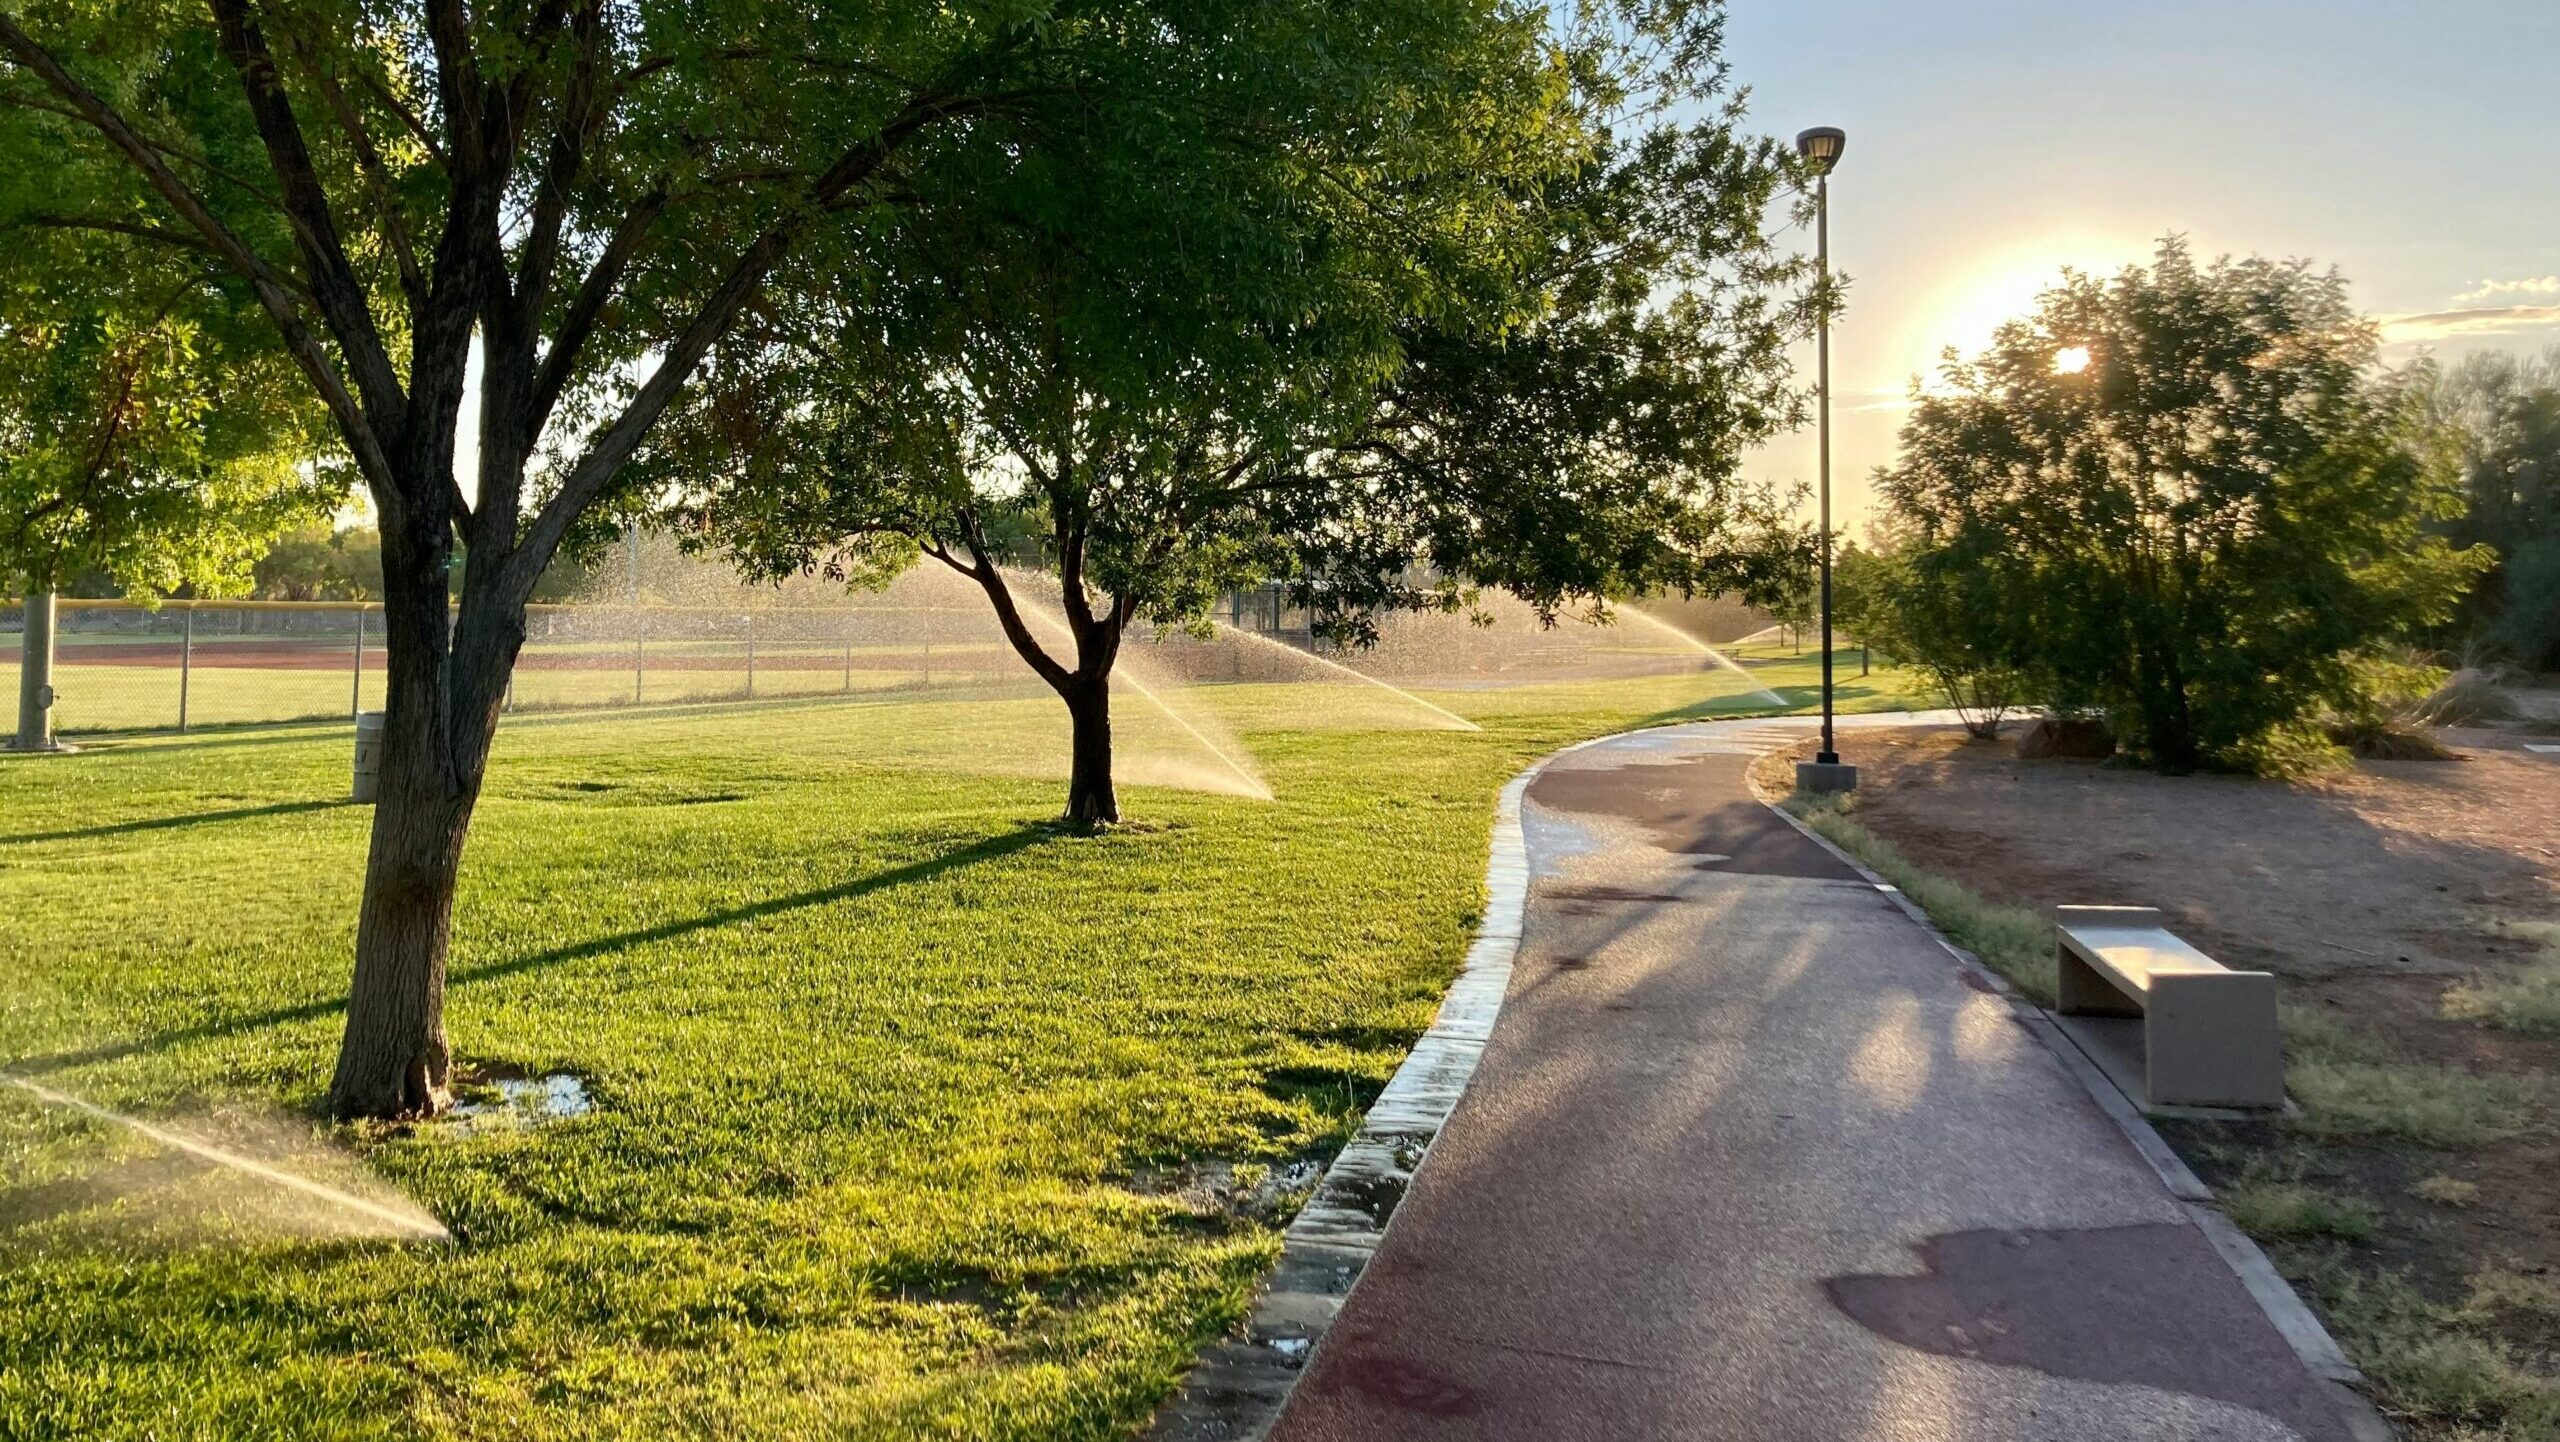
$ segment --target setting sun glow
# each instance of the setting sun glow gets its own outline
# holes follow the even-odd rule
[[[2055,356],[2054,366],[2057,373],[2068,375],[2079,374],[2087,370],[2091,361],[2091,353],[2087,347],[2076,346],[2059,349]]]

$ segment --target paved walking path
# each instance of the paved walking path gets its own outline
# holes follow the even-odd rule
[[[1271,1434],[1282,1442],[1364,1439],[1727,1439],[2338,1439],[2350,1437],[2332,1385],[2314,1379],[2180,1203],[2075,1078],[1985,985],[1875,888],[1752,799],[1745,778],[1753,754],[1802,729],[1727,722],[1625,736],[1557,758],[1528,790],[1523,813],[1533,884],[1508,998],[1473,1081]]]

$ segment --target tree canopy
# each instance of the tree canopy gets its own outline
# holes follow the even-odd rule
[[[2431,529],[2461,508],[2452,463],[2423,422],[2421,398],[2403,377],[2375,374],[2376,331],[2351,308],[2342,279],[2302,262],[2228,258],[2202,264],[2175,238],[2163,242],[2153,263],[2105,279],[2070,272],[1975,360],[1949,359],[1937,388],[1921,393],[1880,487],[1921,580],[1968,595],[1936,618],[1987,660],[2017,659],[2049,702],[2104,710],[2124,749],[2168,769],[2247,763],[2251,748],[2352,693],[2356,650],[2444,619],[2486,556],[2453,547]],[[2087,348],[2087,368],[2066,371],[2057,362],[2064,348]]]
[[[624,465],[740,320],[789,313],[779,298],[816,293],[862,309],[977,281],[978,259],[956,246],[998,207],[1128,282],[1146,278],[1120,226],[1158,206],[1163,285],[1133,304],[1178,306],[1184,257],[1276,246],[1241,274],[1285,277],[1296,232],[1225,220],[1235,193],[1310,213],[1350,210],[1471,162],[1485,169],[1476,207],[1374,259],[1393,262],[1364,280],[1386,294],[1434,286],[1449,256],[1505,234],[1502,193],[1521,173],[1507,152],[1541,138],[1564,77],[1545,40],[1547,10],[1512,0],[897,0],[865,5],[415,0],[366,6],[209,0],[209,16],[184,5],[65,2],[0,13],[0,106],[52,120],[73,185],[46,224],[126,236],[218,259],[270,319],[277,344],[330,415],[381,519],[389,713],[353,989],[331,1103],[344,1116],[432,1111],[447,1095],[441,1005],[455,878],[529,598],[554,558],[628,489]],[[1216,291],[1240,335],[1301,324],[1293,289]],[[1164,364],[1140,330],[1093,329],[1086,355]],[[1019,183],[1098,160],[1102,168],[1063,186]],[[458,444],[476,361],[476,437]],[[466,554],[458,600],[448,606],[448,562]]]
[[[84,176],[62,171],[64,122],[57,116],[0,110],[0,236],[8,237],[10,262],[0,270],[0,584],[55,591],[79,577],[145,599],[189,588],[201,594],[241,589],[268,538],[325,512],[345,487],[343,475],[322,464],[326,419],[268,341],[247,289],[195,254],[176,251],[124,232],[56,223]]]
[[[1773,574],[1797,537],[1732,481],[1741,448],[1796,416],[1782,353],[1805,313],[1783,290],[1797,270],[1768,246],[1761,221],[1788,174],[1782,150],[1738,135],[1730,107],[1683,124],[1659,113],[1699,72],[1661,72],[1667,47],[1712,62],[1714,16],[1631,9],[1557,37],[1537,14],[1381,50],[1355,85],[1290,72],[1223,78],[1213,96],[1171,86],[1160,102],[1185,145],[1144,132],[1088,131],[1058,149],[997,149],[962,206],[925,194],[894,221],[878,280],[859,291],[820,271],[729,339],[696,400],[653,446],[652,474],[686,493],[683,511],[757,571],[861,574],[924,554],[981,584],[1014,643],[1102,748],[1070,784],[1070,815],[1109,820],[1106,682],[1130,624],[1197,625],[1221,590],[1283,579],[1327,634],[1360,640],[1380,607],[1461,604],[1469,585],[1500,584],[1545,609],[1659,588],[1742,590]],[[1056,574],[1058,623],[1027,618],[1006,560],[1040,561]],[[1282,150],[1233,118],[1262,109],[1293,115],[1303,130]],[[1032,537],[1030,557],[998,541]]]

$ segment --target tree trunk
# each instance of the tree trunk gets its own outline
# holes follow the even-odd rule
[[[1068,799],[1064,819],[1072,826],[1091,828],[1113,824],[1120,820],[1113,770],[1109,680],[1108,673],[1094,676],[1078,675],[1062,693],[1070,713],[1072,726],[1072,757]]]
[[[357,938],[355,967],[340,1055],[330,1090],[331,1112],[342,1118],[430,1115],[450,1102],[449,1054],[442,1023],[444,988],[456,879],[474,799],[449,795],[432,757],[387,737]]]
[[[450,1103],[450,1059],[441,1019],[458,868],[479,792],[505,686],[523,634],[522,609],[474,574],[459,618],[450,616],[445,565],[451,546],[441,516],[421,521],[415,535],[384,530],[384,603],[388,664],[386,729],[345,1028],[329,1095],[331,1112],[341,1119],[433,1115]]]

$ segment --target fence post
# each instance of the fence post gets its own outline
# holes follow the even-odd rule
[[[849,628],[843,646],[842,694],[850,694],[850,683],[854,644]]]
[[[633,677],[634,683],[633,704],[638,705],[642,701],[644,685],[645,616],[635,603],[632,613],[633,623]]]
[[[191,603],[182,613],[181,668],[178,708],[178,730],[182,733],[188,731],[191,683],[192,639],[194,610]]]
[[[361,686],[363,653],[365,634],[365,613],[360,603],[355,613],[356,618],[351,676],[351,716],[361,715]]]
[[[754,612],[750,611],[745,614],[746,675],[745,694],[751,700],[755,694],[756,657]]]

